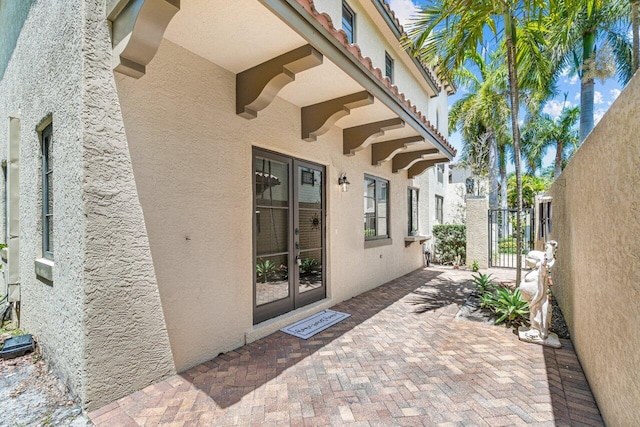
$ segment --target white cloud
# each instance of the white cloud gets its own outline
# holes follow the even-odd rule
[[[574,85],[578,83],[579,81],[580,80],[578,75],[575,75],[571,77],[568,82],[570,85]]]
[[[613,102],[614,101],[615,101],[620,94],[622,90],[615,88],[610,90],[610,94]]]
[[[596,123],[597,124],[602,118],[606,112],[606,110],[604,109],[599,109],[594,112],[594,123]]]
[[[409,23],[414,14],[421,9],[411,0],[389,0],[389,5],[402,25],[405,26]]]
[[[559,116],[564,106],[568,107],[566,108],[572,107],[572,104],[568,102],[567,103],[556,100],[551,100],[546,103],[543,109],[543,112],[552,116],[555,117]]]
[[[579,92],[577,92],[574,97],[574,100],[579,101],[580,101],[581,97],[581,93]]]
[[[594,91],[594,103],[595,105],[599,105],[604,103],[602,93],[598,91]]]

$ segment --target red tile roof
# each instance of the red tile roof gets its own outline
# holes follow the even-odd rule
[[[380,2],[387,11],[394,22],[399,31],[404,35],[406,35],[406,31],[404,30],[403,26],[386,0],[379,0]],[[436,84],[440,87],[436,73],[427,65],[424,63],[420,63],[428,74]],[[446,92],[450,95],[455,92],[455,87],[447,81],[440,78],[443,81]]]

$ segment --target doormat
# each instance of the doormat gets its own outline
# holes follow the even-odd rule
[[[284,328],[281,331],[305,340],[351,316],[348,314],[327,309]]]

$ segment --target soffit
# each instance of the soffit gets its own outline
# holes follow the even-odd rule
[[[235,0],[231,1],[207,0],[191,0],[181,2],[180,10],[171,21],[164,34],[165,38],[222,67],[235,74],[308,43],[256,0]]]
[[[181,2],[180,10],[171,21],[163,35],[166,39],[236,74],[309,43],[260,2],[255,0],[191,0]],[[300,107],[311,105],[363,90],[363,86],[325,56],[321,65],[296,74],[294,83],[280,90],[277,96]],[[377,99],[372,105],[352,110],[350,114],[335,123],[340,129],[398,117],[391,109]],[[416,135],[417,131],[410,126],[387,131],[379,141]],[[362,58],[356,45],[349,49],[357,60],[372,69],[369,58]],[[410,147],[407,151],[428,148],[433,145],[428,143]],[[321,24],[335,32],[332,25],[321,20]],[[396,93],[401,98],[401,102],[406,102],[403,96]],[[311,16],[318,19],[314,10]],[[374,75],[381,70],[372,70]],[[424,117],[416,112],[423,122]]]
[[[176,14],[165,32],[164,38],[236,74],[309,43],[256,0],[236,0],[232,2],[216,0],[193,0],[188,2],[182,2],[180,11]],[[332,62],[325,57],[323,64],[296,75],[294,84],[286,86],[278,93],[279,97],[300,107],[310,105],[350,93],[361,92],[364,88]],[[389,109],[389,117],[394,117]]]

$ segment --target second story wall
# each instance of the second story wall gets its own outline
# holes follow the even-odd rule
[[[398,39],[380,13],[371,1],[345,0],[344,2],[355,13],[354,41],[360,48],[363,56],[370,58],[374,66],[380,69],[385,75],[385,54],[388,53],[393,60],[393,82],[398,88],[427,118],[446,138],[448,134],[447,129],[448,99],[446,90],[441,90],[438,96],[432,97],[432,91],[419,68],[406,51],[401,47]],[[314,4],[317,10],[330,16],[336,28],[343,28],[342,19],[342,10],[343,0],[315,0]]]

